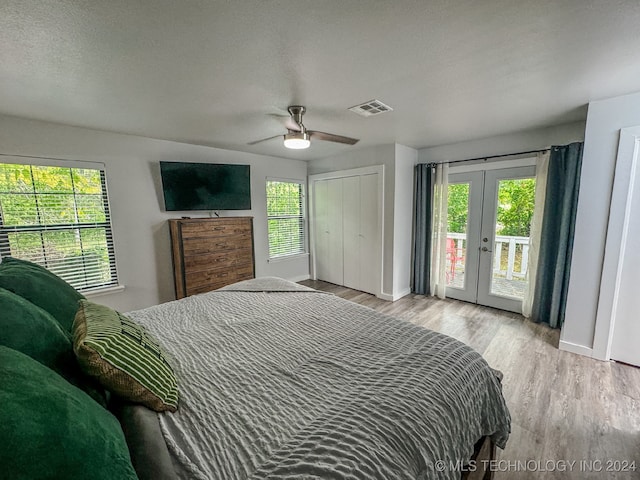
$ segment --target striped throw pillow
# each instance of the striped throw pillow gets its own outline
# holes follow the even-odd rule
[[[81,367],[87,374],[97,378],[104,387],[119,396],[132,402],[142,404],[156,411],[176,411],[178,404],[178,393],[176,377],[167,359],[167,355],[155,339],[140,325],[111,308],[85,300],[80,300],[74,323],[74,351]]]

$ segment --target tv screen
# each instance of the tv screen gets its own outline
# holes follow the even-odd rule
[[[176,162],[166,162],[160,161],[160,166],[164,199],[166,211],[213,210],[251,210],[250,171],[250,165],[219,164]]]

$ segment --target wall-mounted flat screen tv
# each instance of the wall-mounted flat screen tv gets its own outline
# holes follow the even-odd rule
[[[250,165],[173,162],[166,162],[160,161],[160,166],[165,206],[166,211],[215,210],[251,210]]]

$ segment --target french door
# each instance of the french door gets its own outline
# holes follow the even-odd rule
[[[535,196],[535,166],[509,168],[477,171],[462,173],[449,174],[448,207],[447,263],[446,272],[448,297],[515,312],[521,312],[527,278],[526,274],[529,248],[529,231]]]

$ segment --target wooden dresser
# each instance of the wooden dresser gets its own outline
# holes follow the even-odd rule
[[[191,295],[210,291],[238,281],[254,278],[255,272],[252,217],[225,217],[223,218],[207,218],[175,219],[169,220],[172,248],[176,294],[177,299]]]

